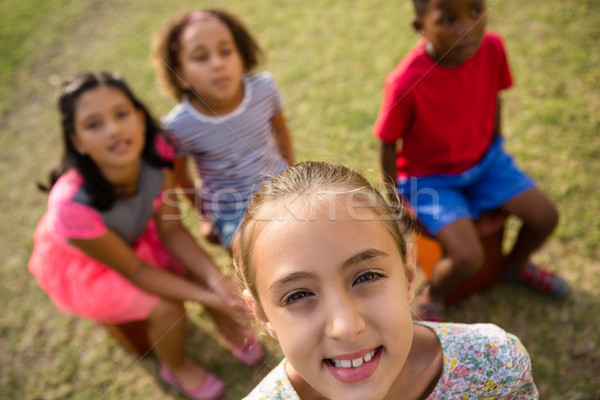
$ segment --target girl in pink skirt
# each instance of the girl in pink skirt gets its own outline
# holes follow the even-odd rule
[[[34,235],[34,248],[28,268],[61,311],[104,323],[118,323],[146,319],[148,323],[148,338],[160,362],[160,376],[190,398],[201,399],[216,399],[224,393],[224,383],[186,357],[183,350],[186,332],[185,300],[201,303],[214,319],[234,354],[247,364],[255,364],[262,358],[262,347],[248,327],[240,325],[239,320],[248,318],[247,309],[229,281],[221,273],[180,222],[178,209],[173,201],[162,201],[173,189],[172,151],[162,139],[158,125],[120,77],[106,73],[88,73],[66,79],[58,93],[65,148],[60,164],[50,175],[50,192],[47,211],[40,221]]]

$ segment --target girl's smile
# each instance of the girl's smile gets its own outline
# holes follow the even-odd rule
[[[231,82],[231,78],[224,76],[225,77],[220,77],[213,80],[213,85],[218,86],[224,87],[230,83]]]
[[[345,383],[351,383],[360,381],[368,378],[374,373],[377,368],[382,350],[382,346],[365,353],[364,351],[354,355],[349,355],[339,356],[325,360],[325,362],[332,375],[337,379]],[[362,353],[364,355],[357,355]]]
[[[116,141],[116,142],[109,146],[109,151],[119,154],[126,153],[124,152],[128,151],[131,146],[132,142],[131,140],[122,140],[120,139]]]

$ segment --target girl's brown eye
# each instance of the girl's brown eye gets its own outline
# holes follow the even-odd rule
[[[84,129],[93,130],[97,129],[101,126],[101,122],[97,121],[92,121],[94,122],[90,122],[84,126],[86,128]]]
[[[283,299],[282,304],[284,306],[292,304],[305,298],[312,295],[310,292],[304,291],[296,291],[298,292],[294,292],[287,296]]]
[[[384,275],[382,274],[371,271],[367,271],[359,276],[354,282],[354,284],[361,283],[376,281],[384,277]]]
[[[121,119],[127,117],[129,115],[129,111],[128,110],[124,110],[122,111],[121,111],[117,113],[117,117]]]
[[[208,54],[199,54],[192,56],[192,58],[195,61],[204,62],[208,60]]]

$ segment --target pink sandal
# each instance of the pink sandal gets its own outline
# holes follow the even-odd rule
[[[252,366],[257,364],[263,359],[264,351],[262,345],[253,332],[242,347],[238,347],[231,343],[232,342],[227,341],[228,346],[233,355],[238,359],[248,366]]]
[[[198,400],[215,400],[221,397],[225,391],[225,387],[224,383],[211,373],[205,371],[205,376],[203,381],[199,386],[194,389],[190,390],[185,389],[178,380],[168,369],[164,364],[161,363],[159,371],[160,376],[164,381],[173,386],[189,399]]]

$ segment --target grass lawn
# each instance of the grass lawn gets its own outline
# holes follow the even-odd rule
[[[137,360],[126,352],[98,325],[58,313],[26,269],[35,226],[45,209],[46,196],[35,189],[35,181],[44,180],[49,169],[59,155],[61,145],[58,119],[53,98],[58,83],[67,75],[86,70],[119,70],[157,115],[164,115],[174,104],[160,91],[149,62],[151,35],[173,12],[211,5],[205,1],[112,0],[102,1],[58,0],[0,1],[0,51],[0,133],[0,252],[3,261],[0,275],[0,397],[19,399],[166,399],[178,396],[155,379],[156,359]],[[517,85],[503,95],[503,122],[508,148],[559,208],[562,221],[554,235],[535,259],[559,271],[573,287],[573,294],[564,301],[550,301],[513,286],[500,286],[450,308],[449,317],[460,322],[493,322],[521,337],[532,357],[535,379],[544,400],[590,400],[600,398],[600,298],[597,291],[600,286],[600,135],[600,24],[600,8],[595,0],[564,1],[560,0],[489,0],[489,27],[504,34]],[[376,143],[370,132],[377,114],[384,78],[419,38],[410,29],[412,14],[409,0],[354,2],[337,0],[296,2],[227,0],[219,3],[243,16],[268,53],[267,69],[271,70],[283,93],[298,160],[338,161],[359,169],[375,183],[379,180]],[[189,353],[228,382],[227,399],[240,399],[278,360],[277,346],[270,344],[271,354],[259,368],[241,367],[218,341],[213,328],[200,309],[191,309]],[[230,262],[222,249],[206,246],[226,271]],[[516,222],[510,220],[507,241],[514,237]],[[196,232],[192,216],[185,221]]]

